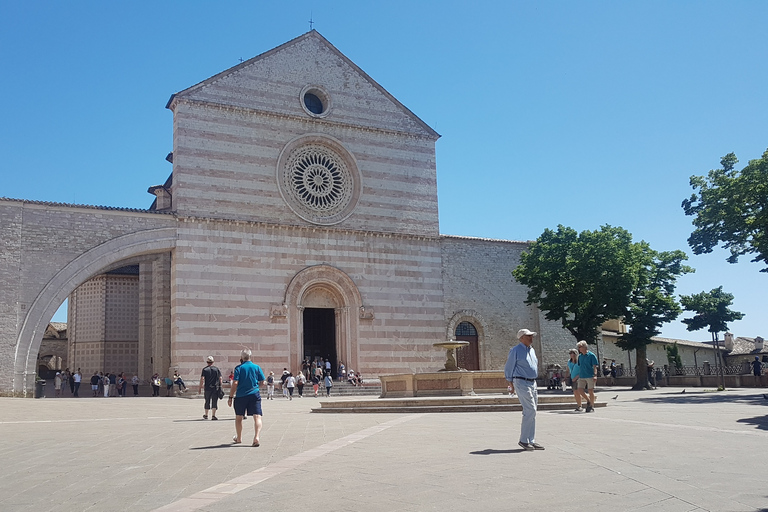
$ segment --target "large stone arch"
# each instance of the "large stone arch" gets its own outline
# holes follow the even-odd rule
[[[36,357],[48,322],[62,302],[81,284],[91,277],[119,265],[124,261],[142,255],[172,250],[176,246],[177,232],[176,228],[160,228],[139,231],[114,238],[84,252],[71,261],[55,274],[43,287],[32,302],[27,311],[18,334],[14,361],[13,396],[27,396],[33,391],[36,372]]]
[[[322,264],[306,268],[295,275],[287,287],[284,298],[288,319],[290,351],[290,361],[292,368],[300,368],[303,337],[303,310],[305,306],[304,300],[315,300],[318,295],[330,295],[329,300],[335,306],[337,355],[350,367],[359,368],[359,354],[358,346],[359,312],[363,304],[361,295],[353,280],[344,272],[329,265]]]
[[[478,344],[480,364],[481,370],[489,367],[487,359],[487,348],[485,330],[487,323],[479,313],[474,310],[466,309],[455,312],[453,316],[449,319],[446,330],[446,340],[454,339],[454,334],[458,325],[464,321],[472,323],[477,331],[478,335]]]

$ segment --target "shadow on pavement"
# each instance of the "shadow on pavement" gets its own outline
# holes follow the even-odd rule
[[[523,452],[526,450],[520,449],[497,450],[495,449],[487,449],[479,451],[470,452],[471,455],[486,455],[499,454],[518,453]]]
[[[743,395],[731,395],[726,391],[722,392],[689,390],[684,393],[677,391],[668,393],[658,394],[654,396],[637,398],[636,400],[640,402],[655,403],[672,403],[683,404],[706,403],[719,403],[734,402],[768,406],[768,399],[765,394]]]
[[[753,425],[758,429],[764,430],[768,430],[768,414],[763,416],[756,416],[752,418],[745,418],[737,420],[738,423],[743,423]],[[767,511],[768,509],[762,509]]]
[[[200,450],[215,449],[224,448],[239,447],[243,445],[241,444],[235,444],[230,442],[230,443],[215,445],[208,446],[194,447],[190,448],[190,450]]]

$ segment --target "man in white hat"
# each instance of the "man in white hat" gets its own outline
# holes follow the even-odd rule
[[[222,380],[221,372],[217,367],[213,365],[214,361],[214,357],[209,355],[206,360],[207,366],[202,369],[198,394],[204,390],[204,394],[205,402],[204,406],[205,412],[202,419],[208,419],[209,409],[212,413],[211,420],[218,420],[216,415],[219,392],[221,388]]]
[[[533,337],[538,333],[525,329],[520,329],[517,334],[520,343],[510,349],[505,368],[505,378],[509,382],[512,392],[516,392],[522,407],[522,423],[519,444],[525,451],[544,450],[543,446],[535,442],[535,423],[538,401],[536,381],[538,374],[538,360],[532,345]]]

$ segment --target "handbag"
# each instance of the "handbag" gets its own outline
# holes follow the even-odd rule
[[[222,388],[220,387],[219,386],[217,392],[219,400],[220,399],[223,399],[225,395],[225,394]]]

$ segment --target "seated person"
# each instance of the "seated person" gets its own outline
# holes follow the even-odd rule
[[[354,370],[350,369],[348,373],[348,375],[347,379],[350,384],[355,385],[356,385],[356,379],[355,375]]]

